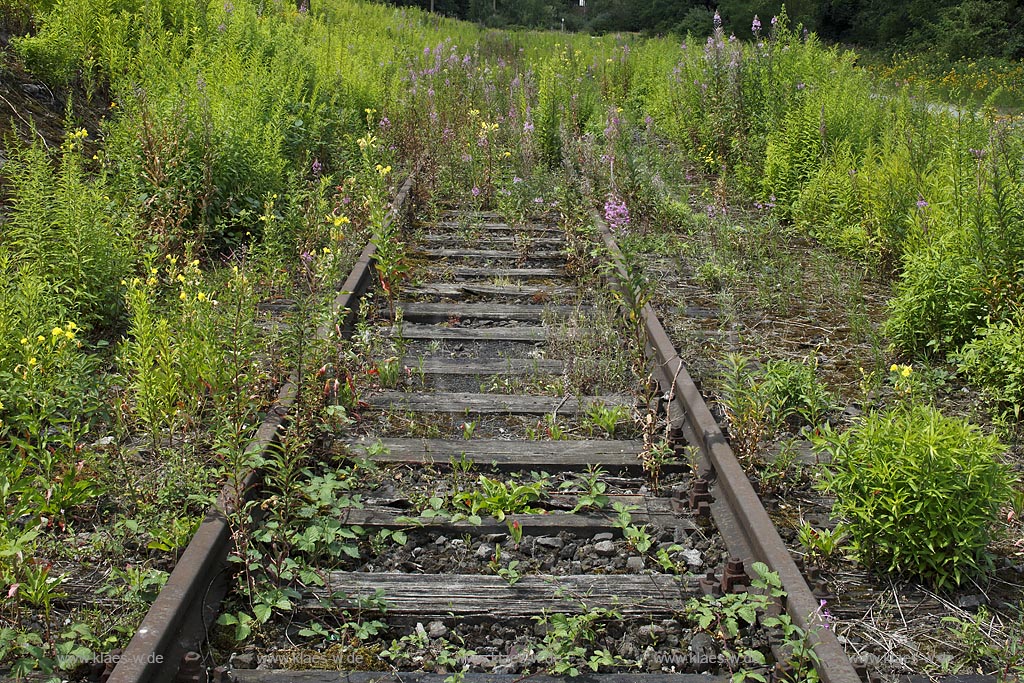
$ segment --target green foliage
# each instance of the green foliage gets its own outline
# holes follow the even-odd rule
[[[960,369],[975,383],[983,387],[987,395],[996,405],[997,410],[1005,417],[1019,420],[1024,410],[1024,314],[1020,313],[1012,319],[1000,321],[980,330],[977,338],[965,345],[957,355]]]
[[[632,523],[631,511],[635,510],[637,506],[631,506],[618,502],[613,502],[613,509],[617,515],[612,527],[620,529],[628,545],[637,552],[644,554],[654,545],[654,539],[647,530],[647,525],[639,526]]]
[[[604,608],[593,608],[583,604],[581,613],[573,614],[561,612],[544,613],[533,618],[545,631],[537,653],[538,661],[546,663],[547,669],[551,675],[577,677],[586,669],[596,672],[601,667],[622,663],[622,659],[606,650],[598,649],[599,637],[604,632],[604,622],[621,617],[616,611]]]
[[[838,433],[826,424],[814,438],[815,446],[831,455],[832,461],[823,487],[837,497],[832,514],[846,520],[852,550],[871,566],[887,571],[899,571],[922,577],[940,587],[959,583],[992,567],[986,549],[999,508],[1009,500],[1013,479],[1007,467],[997,460],[1004,448],[994,436],[987,436],[967,421],[945,417],[932,406],[912,405],[881,412],[871,412],[845,432]]]
[[[131,236],[130,223],[122,219],[120,211],[107,194],[112,192],[106,172],[91,177],[82,154],[87,132],[81,129],[68,134],[58,160],[52,160],[38,141],[23,150],[15,150],[2,172],[11,185],[10,219],[0,227],[0,266],[6,275],[4,288],[13,299],[31,299],[31,308],[17,302],[12,308],[24,333],[61,320],[73,320],[84,326],[111,324],[117,311],[119,283],[127,267],[127,244]]]
[[[785,360],[772,360],[765,363],[762,374],[763,389],[767,396],[770,404],[771,420],[774,424],[781,424],[794,417],[800,423],[811,426],[817,426],[834,404],[834,398],[816,378],[817,361],[814,357],[808,362],[799,363]]]
[[[489,514],[499,521],[504,521],[507,514],[532,513],[541,511],[532,505],[544,496],[544,484],[540,482],[523,483],[505,482],[480,475],[477,488],[456,494],[453,499],[453,503],[468,509],[474,517],[481,513]]]
[[[584,424],[592,433],[599,432],[611,439],[619,427],[629,416],[629,410],[627,406],[621,405],[615,405],[607,406],[600,402],[587,404]]]

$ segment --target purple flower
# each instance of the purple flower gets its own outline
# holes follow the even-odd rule
[[[756,13],[752,22],[752,31],[755,35],[761,30],[762,26],[760,21]]]
[[[524,123],[523,130],[524,133],[529,133],[533,132],[534,128],[534,124],[530,121],[528,121]]]
[[[981,149],[970,148],[970,153],[974,158],[978,160],[982,159],[985,155],[985,150]]]
[[[480,188],[476,186],[474,186],[471,191],[472,195],[475,197],[479,196],[481,192]]]
[[[803,90],[805,88],[805,84],[803,82],[799,82],[798,84],[797,82],[796,89],[799,91]]]
[[[919,198],[916,203],[918,209],[923,210],[928,206],[928,202],[924,199],[922,195],[919,194]]]
[[[523,179],[517,176],[514,176],[513,180],[513,184],[519,184],[523,182]]]
[[[720,14],[717,9],[714,14],[713,21],[713,25],[716,30],[722,28],[722,20]]]
[[[322,171],[322,163],[317,159],[313,161],[311,168],[312,173],[315,177],[319,177]]]
[[[225,13],[229,15],[233,13],[234,9],[235,9],[233,3],[229,0],[225,0],[223,7]]]
[[[300,256],[302,263],[308,266],[313,262],[314,258],[313,254],[307,250],[302,252]]]
[[[226,31],[226,24],[222,21],[217,27],[218,32],[223,33]]]
[[[771,20],[771,24],[773,27],[777,24],[778,18],[777,16],[773,16]]]
[[[629,225],[630,219],[629,211],[625,201],[614,193],[610,193],[607,198],[604,207],[604,216],[606,221],[613,230],[623,230]]]
[[[390,130],[391,126],[390,120],[386,117],[382,117],[379,123],[379,127],[382,131],[386,132],[386,131]]]

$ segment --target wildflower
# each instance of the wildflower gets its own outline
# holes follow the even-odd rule
[[[822,617],[823,622],[823,627],[828,631],[831,627],[831,622],[833,617],[827,608],[827,600],[821,598],[818,610],[819,615]]]
[[[41,342],[45,341],[45,337],[42,335],[38,335],[37,337],[37,341],[40,342]]]
[[[928,206],[928,202],[924,199],[922,195],[919,195],[919,198],[916,203],[918,209],[923,210]]]
[[[471,191],[473,196],[475,197],[479,196],[479,195],[481,191],[479,187],[475,186],[474,186]]]
[[[317,159],[312,162],[311,171],[315,177],[319,177],[322,171],[322,163]]]
[[[628,208],[624,200],[613,193],[608,196],[604,206],[604,215],[606,220],[613,230],[620,230],[625,228],[630,223],[630,216]]]
[[[26,345],[28,344],[28,340],[26,337],[22,337],[24,338],[21,338],[20,342],[22,345]]]
[[[187,296],[186,291],[182,290],[179,295],[179,299],[182,301],[186,301],[187,300]]]
[[[890,372],[895,372],[899,370],[899,366],[896,364],[892,364],[890,367]]]
[[[901,376],[905,378],[910,376],[912,372],[912,368],[909,366],[904,366],[901,371]]]
[[[65,330],[64,335],[68,340],[72,340],[76,337],[75,336],[74,332],[70,330]]]
[[[58,327],[54,327],[51,331],[51,334],[55,337],[60,336],[63,332],[62,328]]]
[[[716,30],[722,28],[722,20],[720,14],[717,9],[714,14],[713,21],[713,25]]]
[[[28,365],[31,366],[35,366],[37,363],[37,358],[35,356],[28,358]]]
[[[762,26],[760,21],[758,15],[755,14],[752,24],[752,33],[757,34],[761,30]]]
[[[197,300],[200,301],[205,301],[207,297],[205,293],[200,291],[197,295]]]
[[[518,184],[523,182],[523,179],[517,176],[514,176],[513,180],[513,184]]]

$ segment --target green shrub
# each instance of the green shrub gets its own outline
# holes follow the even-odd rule
[[[944,248],[935,247],[917,250],[904,258],[903,276],[896,288],[895,296],[889,301],[890,315],[885,324],[885,331],[897,347],[913,355],[921,356],[932,353],[944,354],[957,349],[963,344],[973,338],[976,327],[983,324],[986,314],[986,308],[981,289],[983,281],[975,264]]]
[[[764,367],[762,382],[771,408],[773,422],[780,424],[792,418],[809,425],[815,426],[820,423],[826,413],[832,408],[834,401],[832,396],[816,377],[817,360],[813,359],[808,363],[779,360],[768,361]]]
[[[10,220],[0,228],[0,242],[5,247],[9,270],[19,272],[15,281],[22,282],[35,277],[44,289],[21,321],[27,333],[50,324],[73,320],[84,327],[109,324],[117,313],[120,281],[126,267],[126,246],[131,224],[122,218],[108,195],[110,190],[106,175],[89,178],[82,155],[86,131],[80,130],[69,135],[55,169],[50,157],[39,143],[15,152],[2,172],[11,185]]]
[[[840,434],[827,425],[813,439],[817,448],[833,456],[822,487],[836,496],[832,514],[847,521],[852,548],[864,563],[877,570],[906,572],[922,578],[941,588],[993,568],[986,550],[998,512],[1012,495],[1012,474],[997,458],[1004,448],[995,436],[982,434],[978,427],[960,419],[945,417],[933,406],[916,405],[869,413],[850,429]]]
[[[965,345],[958,355],[959,367],[975,383],[981,386],[1003,416],[1019,420],[1024,412],[1024,312],[1019,312],[1014,319],[1001,321],[981,329],[977,338]]]

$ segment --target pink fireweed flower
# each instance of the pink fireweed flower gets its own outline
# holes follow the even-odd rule
[[[629,224],[630,220],[630,216],[628,208],[624,200],[612,192],[607,198],[604,207],[604,216],[606,221],[613,230],[624,230]]]

